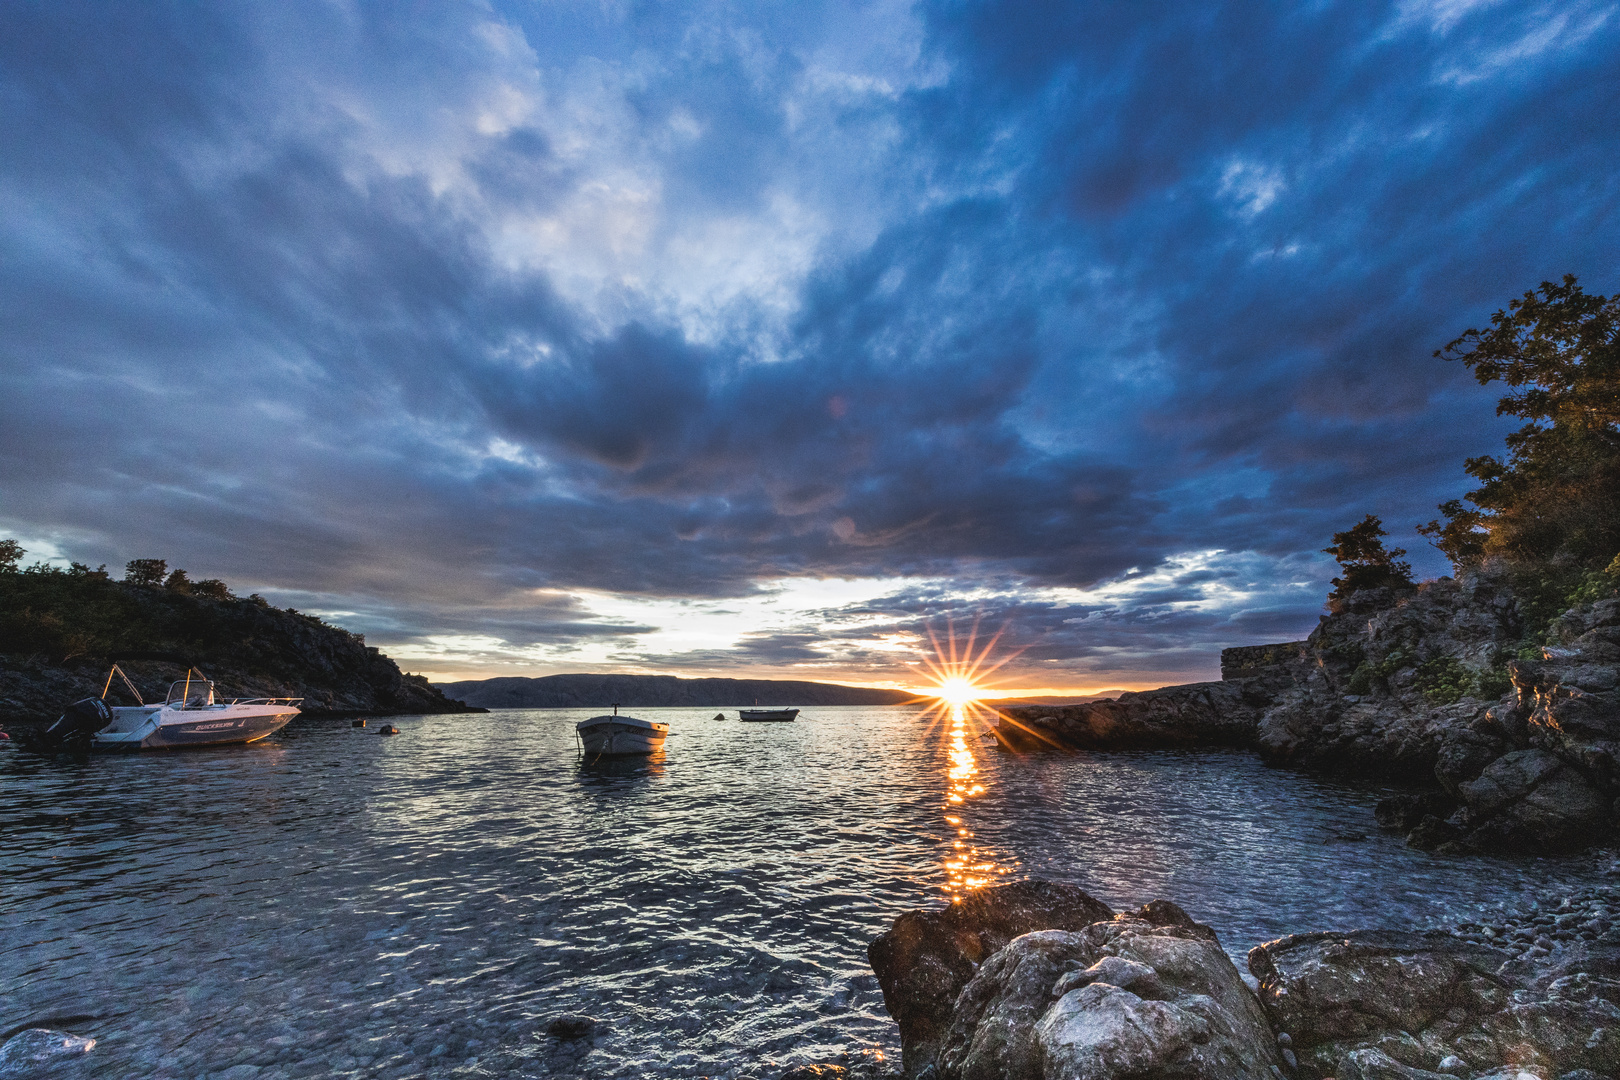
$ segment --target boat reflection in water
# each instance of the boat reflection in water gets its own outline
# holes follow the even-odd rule
[[[664,775],[666,762],[666,751],[662,747],[650,753],[633,756],[613,755],[581,755],[578,764],[578,775],[584,784],[612,784],[616,782],[656,778]]]

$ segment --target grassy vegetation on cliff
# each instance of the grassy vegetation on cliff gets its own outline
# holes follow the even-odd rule
[[[160,560],[135,560],[135,580],[113,581],[104,568],[93,570],[77,562],[65,570],[40,563],[19,569],[20,550],[13,541],[0,541],[9,547],[0,548],[0,653],[35,657],[60,664],[80,657],[115,658],[128,655],[172,654],[178,656],[249,658],[269,643],[255,640],[273,625],[296,621],[350,638],[363,646],[363,638],[294,610],[275,609],[260,597],[236,598],[221,581],[190,582],[182,570],[140,584],[139,564],[162,565]]]
[[[161,694],[167,680],[180,677],[187,666],[198,666],[236,694],[304,697],[308,708],[362,712],[448,712],[465,708],[433,689],[424,677],[402,674],[390,658],[365,645],[363,637],[291,609],[277,609],[258,596],[237,597],[219,580],[191,581],[183,571],[169,571],[161,560],[131,561],[121,582],[79,563],[63,569],[41,564],[19,567],[24,552],[14,541],[0,540],[0,712],[15,717],[46,717],[86,690],[108,661],[120,661],[146,692]]]

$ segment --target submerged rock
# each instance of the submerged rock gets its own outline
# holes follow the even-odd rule
[[[582,1014],[572,1013],[564,1013],[556,1016],[547,1022],[544,1030],[547,1035],[560,1040],[573,1040],[589,1038],[596,1032],[597,1022],[594,1018]]]
[[[0,1077],[26,1077],[39,1075],[42,1069],[62,1060],[81,1057],[96,1045],[96,1040],[49,1029],[35,1028],[22,1031],[0,1045]]]

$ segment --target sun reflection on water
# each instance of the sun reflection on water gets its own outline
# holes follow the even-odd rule
[[[928,693],[935,701],[925,712],[929,730],[941,729],[946,745],[945,823],[955,832],[943,861],[946,894],[953,904],[969,893],[1015,872],[1016,861],[997,858],[988,848],[979,845],[969,818],[975,805],[988,791],[973,747],[991,730],[995,712],[979,703],[983,677],[1008,661],[1011,655],[991,664],[987,662],[1000,634],[975,653],[976,629],[960,647],[952,627],[944,646],[930,630],[936,658],[925,661],[936,680],[936,689]]]

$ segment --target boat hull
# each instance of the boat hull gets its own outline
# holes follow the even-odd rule
[[[668,732],[667,725],[619,722],[618,718],[599,719],[583,722],[576,727],[584,753],[589,757],[606,756],[649,755],[661,749]]]
[[[801,710],[795,709],[756,709],[754,710],[740,710],[740,720],[747,722],[793,722]]]
[[[220,706],[202,710],[140,709],[115,709],[115,724],[93,737],[92,748],[100,753],[142,750],[163,750],[250,743],[264,739],[284,727],[300,712],[297,708],[289,706]]]

